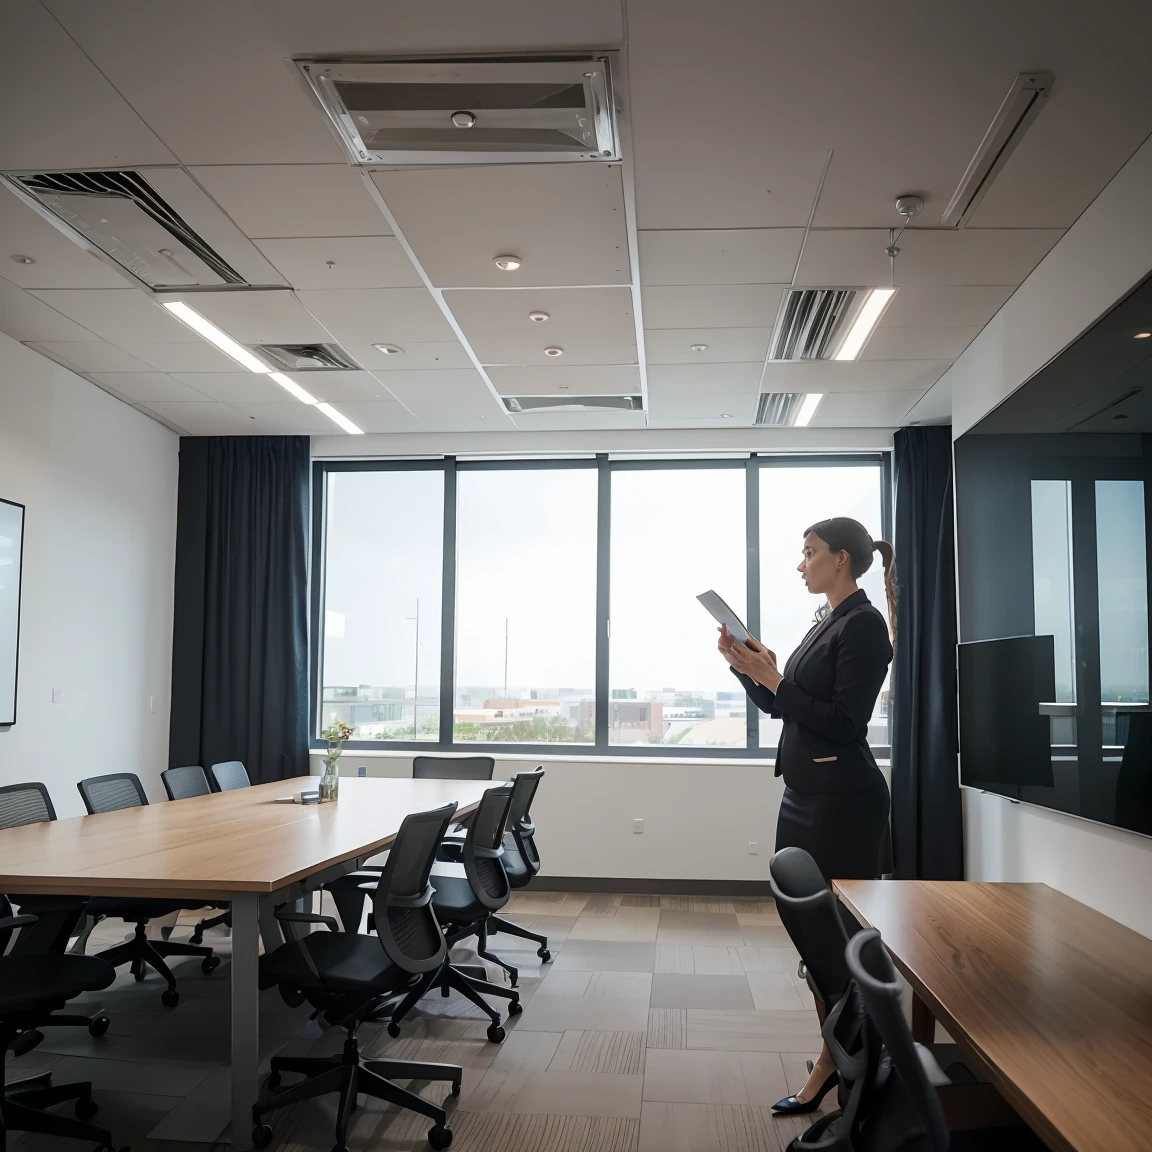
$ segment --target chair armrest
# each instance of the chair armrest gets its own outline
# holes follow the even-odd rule
[[[331,931],[338,934],[341,930],[337,921],[334,917],[287,909],[277,909],[275,915],[277,920],[285,922],[323,924]]]
[[[39,922],[39,917],[31,914],[23,914],[19,915],[0,918],[0,931],[25,927],[34,925]]]

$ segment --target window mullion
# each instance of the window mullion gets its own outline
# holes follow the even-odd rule
[[[761,633],[760,604],[760,563],[759,559],[760,491],[759,458],[753,453],[746,463],[746,538],[747,628],[753,636],[759,637]],[[746,748],[759,749],[759,712],[749,697],[746,704]]]
[[[443,546],[441,639],[439,748],[452,748],[454,724],[454,660],[456,604],[457,471],[455,457],[446,457],[444,461]]]
[[[595,737],[594,746],[597,752],[608,752],[609,726],[610,591],[611,493],[611,473],[607,454],[601,454],[597,456],[598,476],[597,557],[595,676]]]

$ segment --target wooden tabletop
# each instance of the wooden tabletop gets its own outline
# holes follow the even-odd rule
[[[1152,941],[1043,884],[837,880],[835,888],[859,921],[878,929],[897,967],[955,1041],[984,1067],[1003,1096],[1054,1150],[1152,1149]]]
[[[234,892],[270,893],[324,869],[376,852],[391,844],[406,814],[458,802],[460,815],[474,810],[490,781],[356,778],[341,779],[339,801],[320,805],[276,804],[275,798],[318,786],[317,777],[305,777],[248,788],[0,831],[0,893],[146,896],[225,900]]]

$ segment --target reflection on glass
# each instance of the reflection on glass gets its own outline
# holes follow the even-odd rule
[[[438,740],[439,731],[439,687],[443,528],[443,473],[431,471],[330,472],[327,483],[324,583],[324,634],[320,728],[336,718],[354,726],[354,740]]]
[[[743,468],[688,468],[684,469],[617,470],[612,473],[609,742],[615,745],[652,744],[739,747],[746,746],[746,695],[717,651],[715,623],[695,598],[700,593],[714,588],[743,619],[746,613],[746,527],[745,472]]]
[[[453,737],[457,742],[588,743],[594,741],[597,484],[595,468],[561,468],[461,471],[458,475],[456,660]]]
[[[1031,504],[1035,635],[1052,635],[1054,639],[1056,702],[1072,702],[1076,701],[1075,672],[1073,549],[1071,501],[1071,482],[1066,480],[1032,480],[1031,485]],[[1052,743],[1057,744],[1075,744],[1074,716],[1070,711],[1065,715],[1054,714],[1052,722]]]
[[[843,516],[860,521],[875,538],[881,534],[881,469],[876,464],[847,467],[763,467],[760,472],[760,555],[762,642],[777,653],[781,668],[812,626],[822,599],[809,594],[796,569],[801,559],[804,530],[820,520]],[[883,614],[887,613],[882,566],[877,553],[872,567],[859,582],[870,600]],[[886,680],[869,727],[868,738],[872,744],[888,744],[888,685]],[[782,722],[760,716],[760,746],[776,747]]]
[[[1137,480],[1095,482],[1100,655],[1100,674],[1104,746],[1123,744],[1123,734],[1125,706],[1149,704],[1148,614],[1143,481]]]

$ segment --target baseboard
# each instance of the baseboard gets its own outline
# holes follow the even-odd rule
[[[532,881],[532,888],[539,891],[641,894],[666,895],[731,896],[771,899],[771,889],[769,881],[684,879],[575,877],[553,877],[540,874]]]

